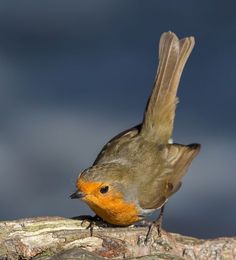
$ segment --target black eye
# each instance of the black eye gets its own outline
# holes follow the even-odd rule
[[[101,194],[102,192],[103,194],[108,192],[109,188],[108,186],[105,186],[101,188],[100,190]]]

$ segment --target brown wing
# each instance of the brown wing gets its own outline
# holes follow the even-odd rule
[[[181,187],[181,179],[185,174],[192,161],[198,153],[200,149],[200,144],[192,144],[187,146],[178,144],[172,144],[166,146],[163,151],[163,163],[158,170],[157,174],[153,174],[153,179],[149,180],[140,187],[138,194],[140,194],[139,199],[140,206],[145,209],[155,209],[161,207],[166,200]]]
[[[137,136],[140,131],[141,127],[141,124],[140,124],[136,126],[124,131],[120,133],[114,137],[105,145],[104,146],[98,155],[93,165],[105,163],[107,163],[118,158],[116,153],[122,145],[135,136]]]
[[[194,37],[189,37],[179,40],[173,32],[162,33],[159,46],[159,64],[152,94],[149,100],[145,114],[141,134],[149,141],[163,144],[167,144],[172,135],[173,125],[177,100],[176,95],[181,75],[185,64],[194,46]]]

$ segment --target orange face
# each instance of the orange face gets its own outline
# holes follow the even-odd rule
[[[77,187],[79,191],[83,192],[85,196],[82,198],[97,215],[107,222],[115,225],[126,226],[134,223],[140,220],[137,209],[135,203],[126,202],[123,198],[122,193],[114,189],[109,183],[95,182],[91,182],[83,180],[83,178],[79,178],[77,182]]]

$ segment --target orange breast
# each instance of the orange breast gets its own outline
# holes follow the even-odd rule
[[[116,225],[125,226],[130,225],[140,220],[139,213],[135,203],[126,202],[123,198],[121,193],[115,190],[110,191],[106,194],[102,194],[99,192],[101,185],[105,184],[97,183],[93,182],[93,183],[86,182],[79,180],[77,184],[79,190],[83,191],[87,195],[83,199],[96,214],[108,223]]]
[[[87,199],[87,201],[86,201],[92,210],[99,216],[108,223],[116,225],[125,226],[130,225],[140,220],[140,217],[138,217],[138,212],[136,208],[135,204],[129,203],[123,202],[125,201],[119,200],[107,199],[105,203],[97,201],[94,199],[91,200]]]

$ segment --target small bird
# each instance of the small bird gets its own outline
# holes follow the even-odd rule
[[[162,34],[159,45],[159,65],[157,71],[151,96],[149,98],[142,123],[117,135],[104,146],[91,167],[83,171],[78,177],[76,184],[77,191],[71,195],[71,199],[79,198],[86,202],[88,205],[101,219],[110,224],[121,226],[127,226],[145,219],[150,214],[161,207],[161,212],[160,216],[155,223],[159,224],[163,214],[165,204],[170,196],[179,190],[182,178],[185,174],[192,161],[198,153],[200,149],[200,144],[195,144],[185,145],[171,142],[176,106],[178,102],[176,95],[181,75],[185,64],[194,46],[194,37],[187,37],[179,40],[177,36],[172,32],[167,32]]]

